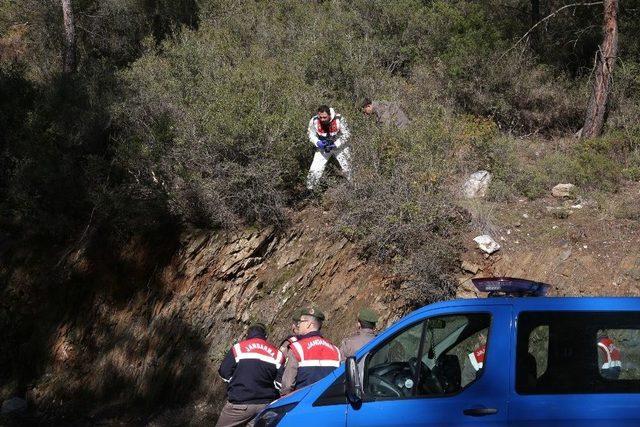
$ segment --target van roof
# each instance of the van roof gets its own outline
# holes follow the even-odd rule
[[[481,298],[459,299],[439,302],[425,306],[413,312],[412,314],[423,313],[437,308],[460,307],[479,307],[495,305],[511,305],[518,311],[524,311],[533,310],[538,311],[542,310],[565,311],[628,311],[635,310],[640,311],[640,297],[492,297],[490,298]]]

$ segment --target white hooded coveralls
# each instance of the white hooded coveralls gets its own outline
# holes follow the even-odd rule
[[[342,170],[348,179],[351,180],[350,152],[347,143],[350,133],[346,121],[340,114],[336,114],[333,108],[330,108],[330,115],[331,119],[329,125],[323,128],[317,115],[311,118],[308,127],[308,133],[309,141],[317,148],[311,165],[307,179],[307,189],[313,189],[322,176],[327,163],[332,156],[335,156]],[[318,142],[321,140],[332,142],[336,147],[328,153],[318,147]]]

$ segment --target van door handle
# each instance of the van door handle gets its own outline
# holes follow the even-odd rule
[[[464,415],[473,416],[480,416],[493,415],[497,413],[499,411],[495,408],[470,408],[463,411]]]

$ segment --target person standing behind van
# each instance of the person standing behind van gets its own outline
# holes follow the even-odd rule
[[[267,335],[265,324],[257,323],[249,327],[246,339],[233,345],[220,366],[219,373],[223,380],[228,383],[227,390],[228,399],[217,422],[216,427],[245,426],[268,404],[279,397],[279,386],[276,382],[278,371],[284,362],[284,356],[276,347],[266,340]]]
[[[376,337],[375,329],[378,318],[378,314],[374,311],[368,308],[362,308],[358,314],[358,331],[353,335],[344,339],[339,347],[341,354],[341,360],[345,361],[347,357],[354,356],[357,351],[371,340]]]
[[[484,362],[486,350],[486,337],[485,333],[481,333],[478,337],[476,344],[476,348],[468,354],[466,359],[463,365],[461,382],[461,386],[464,387],[474,381],[482,370],[484,366]]]
[[[285,395],[293,391],[314,383],[329,374],[340,365],[340,350],[321,335],[322,322],[325,318],[323,313],[317,308],[303,309],[298,324],[298,340],[290,344],[290,354],[294,357],[288,357],[286,364],[282,372],[282,384],[281,393]]]
[[[598,337],[598,353],[600,369],[600,372],[603,377],[609,379],[618,379],[620,375],[622,367],[622,358],[620,350],[615,344],[613,340],[607,336],[603,335]]]

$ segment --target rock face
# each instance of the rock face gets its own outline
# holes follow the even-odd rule
[[[314,304],[321,308],[327,317],[323,329],[325,336],[336,343],[354,331],[358,309],[366,305],[378,311],[382,328],[401,317],[407,310],[391,272],[359,259],[356,247],[338,236],[327,238],[327,225],[317,221],[318,212],[307,212],[294,219],[294,224],[286,231],[267,229],[225,234],[193,230],[176,237],[164,253],[159,246],[150,252],[148,243],[134,243],[121,254],[101,253],[99,249],[83,249],[69,257],[67,267],[76,285],[60,284],[47,288],[50,294],[34,293],[34,300],[23,306],[30,314],[27,319],[48,318],[52,328],[44,329],[27,344],[9,345],[16,361],[34,354],[46,355],[36,369],[50,373],[38,378],[31,392],[39,409],[50,411],[59,407],[61,385],[67,400],[89,398],[92,405],[98,400],[108,402],[115,398],[133,402],[138,398],[155,405],[170,396],[180,396],[185,402],[215,402],[214,413],[224,402],[224,386],[217,373],[220,362],[235,340],[241,338],[251,322],[259,320],[268,325],[271,341],[277,344],[289,334],[292,314],[299,306]],[[0,373],[9,371],[0,358]],[[44,299],[60,301],[56,304],[45,303]]]
[[[463,185],[462,189],[464,197],[470,199],[474,198],[485,197],[492,177],[488,171],[482,170],[474,173],[470,175]]]

